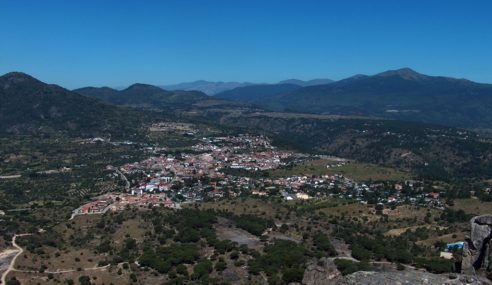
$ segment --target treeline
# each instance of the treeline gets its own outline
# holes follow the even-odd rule
[[[420,267],[425,268],[429,271],[439,273],[452,271],[452,263],[446,260],[438,258],[438,251],[429,251],[429,248],[420,246],[411,240],[412,236],[408,233],[402,235],[397,237],[385,236],[379,231],[373,232],[359,224],[348,221],[341,220],[337,221],[331,221],[336,224],[336,236],[349,244],[353,257],[363,262],[367,262],[373,260],[379,261],[384,260],[400,264],[411,264]]]

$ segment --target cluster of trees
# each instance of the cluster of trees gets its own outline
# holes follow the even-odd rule
[[[41,234],[36,234],[25,236],[17,241],[19,245],[27,249],[28,251],[33,252],[42,253],[42,247],[47,246],[57,248],[63,248],[64,242],[61,236],[55,232],[50,230],[48,230]]]
[[[359,262],[355,262],[350,260],[338,258],[334,260],[335,265],[336,265],[338,270],[340,271],[342,275],[346,275],[359,271],[364,271],[369,269],[369,263],[366,261]]]
[[[198,249],[195,245],[187,244],[175,244],[165,247],[161,247],[155,250],[151,248],[146,248],[142,254],[139,259],[139,263],[143,266],[151,267],[160,273],[168,273],[173,266],[177,266],[181,264],[192,264],[199,259],[199,254]]]
[[[334,247],[326,235],[320,232],[317,232],[312,236],[313,244],[319,251],[321,251],[329,256],[335,256],[338,254],[337,253]]]
[[[232,218],[236,223],[237,227],[247,231],[252,234],[257,236],[261,236],[265,231],[265,230],[274,226],[274,222],[270,219],[266,219],[252,215],[241,215],[237,216],[232,216]]]
[[[434,273],[440,274],[441,273],[452,272],[453,268],[453,261],[437,257],[433,257],[429,258],[416,258],[415,263],[418,267],[420,267],[424,268],[428,271]]]
[[[194,209],[184,209],[166,217],[168,223],[178,231],[173,240],[184,243],[197,242],[202,238],[204,238],[211,242],[216,239],[214,230],[213,229],[213,225],[216,221],[216,215],[211,211],[201,211]]]
[[[463,210],[459,209],[460,210],[454,210],[450,208],[446,208],[442,213],[440,217],[441,219],[450,223],[463,222],[467,222],[471,219],[472,215],[466,214]]]
[[[439,258],[436,251],[430,251],[426,248],[419,246],[411,240],[415,239],[415,234],[412,234],[408,231],[401,236],[395,237],[384,236],[378,231],[372,232],[358,224],[343,221],[338,223],[337,236],[342,239],[350,245],[353,257],[361,261],[360,266],[371,260],[380,260],[384,259],[391,262],[395,262],[399,264],[412,264],[418,267],[424,268],[431,272],[437,273],[452,272],[452,261]],[[340,267],[348,274],[358,269],[356,266],[345,261],[339,261]]]
[[[265,255],[258,255],[248,263],[250,273],[254,274],[258,274],[263,271],[268,277],[269,284],[286,284],[292,282],[301,282],[305,268],[305,264],[308,252],[303,246],[294,242],[285,240],[275,240],[274,244],[265,247]]]

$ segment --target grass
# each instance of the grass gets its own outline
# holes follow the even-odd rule
[[[289,169],[278,169],[270,171],[270,175],[273,176],[316,175],[316,176],[327,175],[341,174],[357,181],[380,180],[400,181],[411,178],[411,174],[394,169],[370,164],[369,164],[350,161],[344,165],[327,168],[326,166],[330,164],[337,164],[336,161],[328,159],[320,159],[316,160],[304,162]]]
[[[492,214],[492,202],[483,202],[477,199],[471,198],[469,199],[458,199],[454,200],[454,205],[452,208],[455,210],[462,210],[466,212],[464,213],[476,215]]]
[[[239,199],[236,201],[231,201],[227,200],[216,202],[210,202],[200,203],[199,208],[204,210],[208,209],[223,210],[228,211],[237,215],[248,214],[259,215],[264,217],[273,218],[279,213],[284,213],[286,212],[285,208],[281,206],[281,204],[274,202],[251,198],[244,199]]]

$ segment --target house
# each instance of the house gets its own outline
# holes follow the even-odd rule
[[[453,258],[453,253],[449,252],[440,252],[440,256],[441,258],[448,259],[448,260]]]
[[[433,199],[439,199],[440,194],[436,192],[430,192],[432,193],[428,193],[427,197]]]
[[[302,193],[296,193],[296,197],[297,199],[306,200],[311,198],[308,194]]]

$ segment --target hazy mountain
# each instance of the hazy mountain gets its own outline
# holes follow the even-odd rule
[[[288,80],[284,80],[279,82],[278,84],[291,84],[298,85],[303,87],[310,86],[328,84],[329,84],[335,81],[332,80],[330,79],[316,79],[305,81],[297,79],[290,79]]]
[[[171,85],[167,85],[159,86],[166,90],[175,90],[196,91],[200,91],[208,95],[212,96],[218,93],[236,88],[245,86],[252,85],[252,83],[242,82],[244,83],[236,82],[213,82],[202,80],[197,81],[182,83]]]
[[[477,83],[468,80],[437,76],[430,76],[418,73],[408,68],[387,71],[372,76],[358,75],[342,80],[328,84],[289,89],[275,92],[275,96],[259,96],[255,89],[240,89],[244,91],[237,95],[237,89],[233,95],[224,92],[218,96],[241,101],[251,102],[253,97],[255,103],[279,110],[315,113],[369,116],[427,122],[453,126],[487,128],[492,127],[492,85]]]
[[[267,102],[273,102],[283,95],[292,92],[303,87],[293,84],[262,84],[260,85],[254,85],[243,87],[236,88],[232,90],[226,91],[218,94],[214,97],[221,98],[231,100],[235,100],[249,103],[253,103],[263,105]]]
[[[60,131],[78,135],[89,135],[110,132],[123,133],[129,131],[133,131],[133,127],[137,125],[142,116],[131,116],[135,111],[110,105],[98,100],[79,95],[56,85],[50,85],[42,82],[26,74],[18,72],[11,72],[0,77],[0,132],[19,133],[45,133]]]
[[[238,88],[255,85],[266,85],[264,84],[244,82],[214,82],[202,80],[198,80],[198,81],[182,83],[172,85],[168,85],[158,86],[166,90],[171,90],[200,91],[208,95],[213,96],[220,93]],[[288,80],[281,81],[276,84],[292,84],[304,87],[307,86],[326,84],[333,82],[333,80],[327,79],[315,79],[306,81],[295,79],[290,79]]]
[[[492,107],[492,85],[472,82],[468,80],[437,76],[429,76],[418,73],[408,68],[388,71],[371,76],[360,76],[326,85],[313,86],[300,89],[285,95],[276,103],[287,109],[305,112],[370,115],[390,118],[421,121],[463,127],[475,127],[490,128],[492,124],[492,115],[490,111]]]
[[[132,85],[125,89],[120,91],[105,87],[100,88],[88,87],[73,90],[82,95],[96,98],[118,105],[125,105],[142,107],[157,108],[179,106],[190,105],[199,101],[210,99],[207,95],[198,91],[170,91],[164,90],[156,86],[138,83]]]

